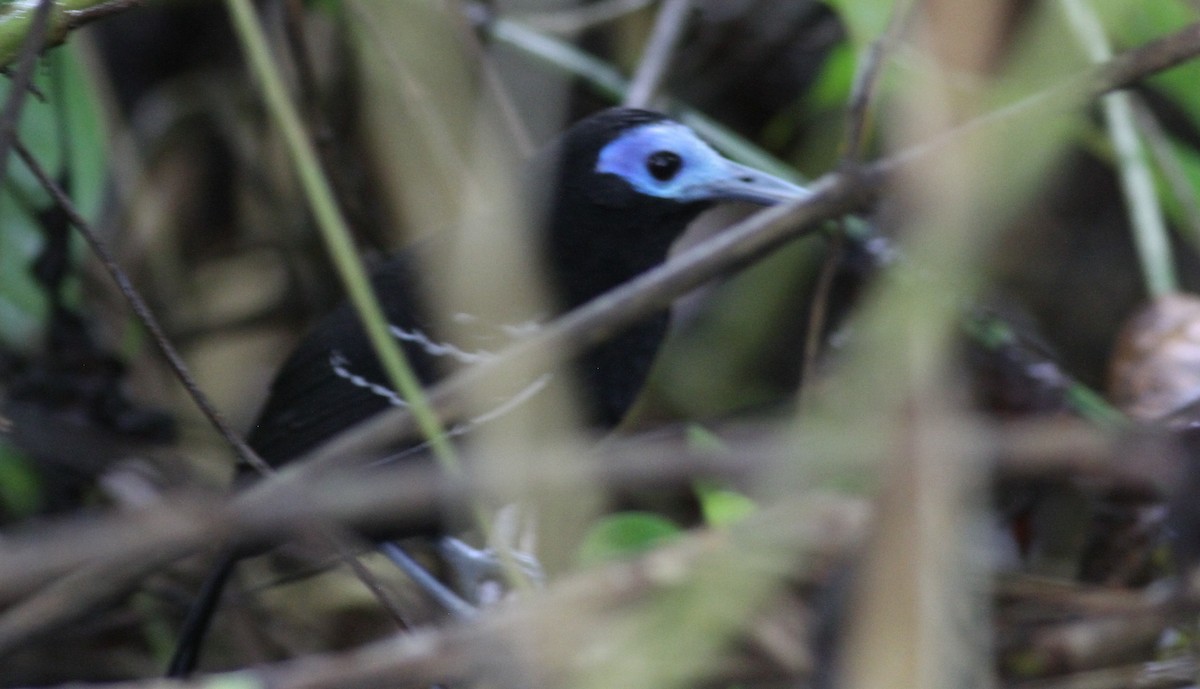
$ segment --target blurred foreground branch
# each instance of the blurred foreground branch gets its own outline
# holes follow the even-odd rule
[[[540,595],[488,611],[473,622],[431,631],[419,631],[373,643],[348,652],[310,656],[228,675],[209,676],[173,686],[206,685],[226,679],[283,689],[310,689],[391,686],[404,687],[485,678],[494,686],[566,686],[565,680],[595,672],[614,660],[613,634],[620,634],[639,613],[639,603],[694,585],[714,559],[744,558],[747,553],[770,547],[786,553],[792,576],[802,579],[829,566],[855,545],[865,529],[867,511],[862,501],[826,496],[808,496],[762,512],[764,523],[748,523],[733,530],[700,533],[634,561],[572,576]],[[165,686],[161,680],[103,685],[111,688]],[[791,671],[805,670],[802,660],[785,661]],[[750,667],[734,663],[729,671]],[[745,535],[758,533],[748,544]]]
[[[503,500],[521,491],[556,493],[589,483],[611,492],[688,486],[697,478],[716,478],[733,485],[752,485],[782,466],[807,466],[810,485],[844,484],[849,478],[838,473],[838,463],[810,456],[759,428],[742,428],[721,435],[737,452],[721,456],[689,449],[682,434],[659,435],[607,443],[585,464],[554,462],[553,448],[549,448],[535,476],[491,476],[486,483],[470,477],[451,479],[429,465],[407,464],[380,471],[338,472],[322,475],[285,473],[265,480],[230,498],[202,494],[179,495],[144,509],[85,515],[7,535],[0,543],[0,601],[13,601],[48,582],[85,566],[111,566],[116,573],[115,588],[135,582],[146,564],[164,565],[200,548],[218,543],[247,544],[292,535],[312,524],[333,521],[347,526],[400,528],[428,522],[443,511],[477,501]],[[974,429],[991,442],[1000,479],[1082,482],[1096,490],[1112,491],[1151,500],[1178,481],[1172,472],[1174,453],[1169,442],[1147,437],[1139,453],[1080,422],[1060,422],[1020,424],[990,430]],[[826,446],[815,428],[809,436],[814,447]],[[1162,469],[1146,458],[1161,458]],[[6,619],[0,615],[0,638]]]

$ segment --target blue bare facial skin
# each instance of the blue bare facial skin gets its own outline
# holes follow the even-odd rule
[[[632,128],[624,132],[600,151],[595,169],[596,173],[616,175],[642,194],[686,203],[700,201],[738,201],[767,205],[804,198],[810,193],[794,184],[724,158],[686,126],[672,121],[660,121]]]

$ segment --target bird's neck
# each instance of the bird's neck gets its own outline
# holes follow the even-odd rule
[[[683,232],[693,214],[671,213],[642,216],[635,222],[630,222],[629,215],[599,207],[588,213],[555,218],[550,227],[545,262],[564,310],[570,310],[587,302],[665,261],[672,244]]]

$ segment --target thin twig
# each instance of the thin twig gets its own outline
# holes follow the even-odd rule
[[[857,71],[848,103],[845,137],[840,165],[845,169],[861,163],[865,152],[866,136],[871,110],[887,58],[901,37],[913,14],[915,3],[910,2],[894,5],[885,33],[872,42]],[[801,379],[806,380],[815,370],[825,329],[834,278],[845,254],[845,226],[831,237],[811,299],[801,367]]]
[[[482,82],[487,94],[491,96],[491,103],[498,111],[501,121],[514,141],[517,152],[524,157],[529,157],[534,153],[535,145],[529,131],[521,117],[509,90],[505,85],[490,53],[480,40],[480,35],[472,25],[467,10],[456,12],[455,26],[465,47],[470,51],[474,64],[478,65],[482,76]]]
[[[58,205],[86,241],[114,282],[135,315],[147,330],[196,406],[237,453],[242,461],[268,473],[272,470],[225,420],[196,382],[182,358],[170,341],[155,315],[104,243],[93,230],[90,223],[81,215],[68,195],[46,171],[20,140],[14,140],[13,145],[20,158]]]
[[[539,31],[568,35],[573,35],[585,30],[617,19],[640,10],[654,3],[657,0],[601,0],[589,4],[562,10],[524,14],[514,18]]]
[[[661,86],[676,47],[686,25],[691,6],[691,0],[665,0],[658,14],[651,34],[624,101],[625,106],[645,108],[650,106]]]
[[[50,0],[41,0],[36,9],[27,35],[21,46],[16,74],[10,81],[8,98],[0,115],[0,179],[7,179],[7,168],[9,156],[16,137],[18,124],[30,86],[39,54],[43,47],[51,9],[54,3]]]
[[[1158,166],[1169,188],[1179,203],[1183,220],[1187,227],[1184,233],[1194,246],[1200,246],[1200,203],[1197,199],[1197,191],[1189,180],[1177,153],[1173,147],[1168,135],[1152,110],[1139,98],[1134,98],[1135,114],[1139,128],[1143,133]]]
[[[402,608],[375,574],[368,569],[359,558],[359,553],[350,546],[353,542],[352,534],[344,532],[344,527],[333,527],[327,522],[319,526],[319,536],[334,548],[336,559],[349,568],[356,579],[365,587],[395,624],[399,630],[410,630],[415,627]]]
[[[289,55],[295,68],[298,95],[305,120],[336,201],[355,237],[372,242],[378,247],[383,233],[369,221],[342,164],[343,157],[338,155],[337,140],[324,108],[309,41],[306,36],[304,22],[305,10],[302,0],[284,0],[282,8],[283,19],[282,26]]]
[[[1103,97],[1102,103],[1106,124],[1116,157],[1116,163],[1134,240],[1147,289],[1154,297],[1177,291],[1178,286],[1172,250],[1165,222],[1141,137],[1138,133],[1131,94],[1116,91]],[[1112,52],[1103,25],[1093,9],[1083,0],[1060,0],[1077,37],[1094,63],[1102,63],[1112,59]]]
[[[142,5],[145,0],[112,0],[106,3],[81,9],[65,11],[66,20],[65,27],[68,31],[80,28],[90,23],[104,19]]]
[[[518,22],[499,18],[484,27],[490,37],[497,41],[507,44],[540,61],[551,68],[581,79],[604,97],[617,101],[622,100],[628,89],[628,83],[624,76],[609,64],[567,42],[534,30]],[[664,110],[672,113],[729,157],[779,177],[796,181],[797,175],[795,169],[779,160],[748,140],[695,109],[689,108],[680,103],[666,99]]]
[[[430,410],[419,381],[409,361],[388,330],[386,317],[358,255],[328,179],[321,168],[313,143],[304,128],[269,51],[265,34],[252,3],[248,0],[225,0],[228,11],[250,70],[260,82],[263,99],[273,121],[279,129],[304,191],[305,200],[312,212],[332,260],[347,291],[348,299],[359,315],[366,335],[389,381],[401,394],[413,412],[423,435],[429,441],[433,455],[448,472],[460,471],[456,454],[436,416]]]
[[[844,255],[845,233],[841,229],[830,234],[826,250],[812,295],[804,344],[801,374],[801,390],[816,388],[807,385],[816,373],[816,365],[820,352],[828,317],[829,306],[835,277]]]
[[[895,47],[910,21],[916,4],[911,2],[894,4],[888,26],[884,33],[871,43],[857,71],[848,102],[846,131],[841,165],[852,165],[862,161],[871,109],[888,56]]]

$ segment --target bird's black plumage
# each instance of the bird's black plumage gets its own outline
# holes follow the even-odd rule
[[[555,191],[546,201],[549,207],[532,243],[542,254],[532,258],[548,278],[550,296],[561,311],[573,309],[663,261],[672,243],[698,214],[713,204],[713,199],[683,201],[641,194],[617,175],[595,173],[596,162],[602,148],[620,133],[634,127],[669,121],[662,115],[644,110],[610,109],[580,122],[531,163],[527,176],[533,190],[546,185]],[[322,321],[284,364],[248,441],[268,463],[277,464],[295,457],[333,435],[387,408],[392,403],[384,392],[388,382],[350,305],[344,303]],[[632,403],[644,381],[667,326],[666,313],[652,317],[581,355],[578,370],[586,419],[603,427],[617,424]],[[391,325],[442,342],[441,324],[429,315],[421,289],[429,283],[416,277],[419,262],[404,254],[385,263],[375,272],[373,284]],[[400,341],[423,384],[433,383],[449,367],[417,342]],[[472,350],[474,343],[451,343]],[[345,363],[341,368],[331,365],[331,358]],[[358,386],[348,381],[350,375],[358,377]]]
[[[717,201],[738,200],[767,203],[801,195],[801,189],[721,158],[684,127],[654,112],[614,107],[578,122],[529,165],[526,177],[531,198],[538,189],[549,189],[541,222],[530,229],[538,266],[558,311],[573,309],[665,260],[671,244],[700,213]],[[285,362],[274,381],[268,400],[247,440],[273,466],[295,458],[345,429],[401,402],[392,391],[352,308],[346,303],[322,320]],[[504,334],[457,340],[444,337],[446,319],[433,318],[426,295],[432,282],[416,278],[419,261],[404,253],[382,265],[372,280],[393,330],[423,384],[431,384],[453,367],[468,364],[485,350],[480,343],[504,344]],[[615,425],[629,408],[643,383],[668,325],[665,312],[641,322],[581,354],[574,365],[587,419],[601,426]],[[189,672],[196,650],[182,642],[172,669],[173,676]],[[213,604],[226,571],[211,577],[205,592]],[[199,633],[189,630],[191,645],[199,643]],[[198,616],[200,629],[207,625],[207,614]]]
[[[276,375],[268,397],[247,439],[249,444],[269,465],[276,466],[296,457],[339,432],[388,408],[389,398],[382,394],[388,381],[350,303],[342,303],[320,322],[290,355]],[[371,279],[389,323],[410,332],[433,332],[432,324],[427,316],[412,257],[403,253],[381,265]],[[420,380],[428,384],[439,376],[438,362],[420,348],[409,344],[403,348]],[[354,384],[338,371],[358,376],[363,382],[385,387],[377,388]]]

